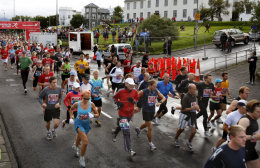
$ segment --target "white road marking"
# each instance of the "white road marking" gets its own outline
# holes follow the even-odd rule
[[[107,117],[111,119],[112,119],[112,116],[111,116],[103,111],[101,111],[102,114]]]

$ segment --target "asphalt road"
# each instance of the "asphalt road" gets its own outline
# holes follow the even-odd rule
[[[116,126],[116,121],[117,113],[114,108],[112,98],[103,97],[103,111],[111,117],[101,115],[102,128],[97,127],[94,123],[90,132],[88,135],[89,139],[89,143],[86,155],[87,160],[86,167],[114,168],[119,167],[142,167],[140,168],[156,167],[201,168],[211,153],[211,149],[216,142],[218,138],[222,133],[220,124],[216,129],[212,130],[213,136],[208,139],[204,137],[201,121],[202,118],[199,119],[199,130],[194,139],[193,144],[194,152],[187,151],[184,144],[187,140],[189,133],[188,129],[180,138],[181,148],[175,148],[173,141],[178,123],[178,111],[174,116],[168,113],[161,120],[161,125],[157,126],[153,125],[153,142],[158,149],[154,152],[150,152],[145,130],[141,133],[140,137],[136,137],[134,128],[142,124],[142,113],[137,113],[133,118],[133,122],[131,122],[131,137],[133,149],[137,154],[133,160],[129,159],[128,155],[124,150],[122,133],[118,134],[117,142],[112,142],[111,130]],[[15,153],[18,159],[19,167],[26,168],[45,168],[49,167],[54,168],[70,168],[79,167],[78,159],[74,158],[74,152],[71,147],[74,141],[75,134],[73,125],[66,125],[65,129],[57,128],[58,137],[51,141],[45,139],[46,134],[45,123],[43,120],[43,111],[40,105],[36,99],[38,94],[31,89],[32,85],[32,80],[28,80],[28,94],[24,96],[21,78],[15,74],[15,70],[4,71],[2,65],[0,68],[0,106],[2,110],[3,118],[6,124],[8,133],[11,138]],[[179,100],[169,99],[168,104],[168,109],[173,105],[179,104]],[[66,119],[66,111],[63,104],[61,112],[61,119]],[[92,71],[97,65],[91,64]],[[101,74],[104,74],[104,70],[101,68]]]

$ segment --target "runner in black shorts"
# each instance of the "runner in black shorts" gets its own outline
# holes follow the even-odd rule
[[[155,80],[151,80],[150,82],[149,80],[148,88],[145,89],[140,91],[139,93],[139,97],[142,97],[142,108],[143,120],[145,121],[140,127],[136,127],[135,132],[136,130],[137,136],[139,135],[141,130],[147,127],[148,127],[147,137],[149,142],[150,150],[152,151],[156,150],[156,148],[154,144],[152,142],[152,121],[154,117],[155,111],[155,104],[157,107],[159,106],[167,99],[156,89],[157,83]],[[162,99],[161,100],[159,103],[156,103],[156,100],[158,96]]]
[[[35,92],[38,82],[38,80],[41,75],[43,71],[42,63],[39,59],[39,62],[38,60],[36,66],[33,67],[32,72],[33,76],[32,74],[33,84],[33,89]]]

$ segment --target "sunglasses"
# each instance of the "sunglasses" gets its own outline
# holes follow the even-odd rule
[[[90,98],[82,98],[85,100],[90,100]]]

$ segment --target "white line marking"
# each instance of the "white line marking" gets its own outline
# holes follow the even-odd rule
[[[103,111],[101,111],[102,114],[107,117],[111,119],[113,118],[108,114]]]

